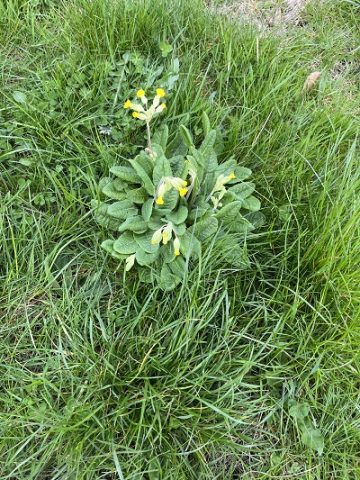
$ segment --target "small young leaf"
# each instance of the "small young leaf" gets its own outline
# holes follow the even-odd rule
[[[298,420],[303,421],[309,415],[310,411],[310,406],[306,403],[299,403],[295,401],[288,401],[291,405],[289,409],[289,413],[290,415]]]
[[[149,284],[154,283],[155,279],[153,272],[150,268],[146,267],[144,268],[138,268],[138,272],[139,278],[141,282]]]
[[[152,177],[152,174],[154,165],[154,161],[150,158],[148,154],[143,151],[140,154],[135,157],[135,159],[128,160],[131,166],[135,160],[137,164],[140,165],[149,177]]]
[[[187,163],[186,163],[183,155],[177,155],[175,156],[170,158],[169,160],[173,174],[174,176],[182,178],[186,178],[186,177],[188,173],[188,167]]]
[[[166,57],[171,53],[173,49],[172,45],[165,41],[161,41],[159,45],[162,55],[162,57]]]
[[[27,98],[25,93],[20,91],[14,91],[12,95],[14,100],[18,103],[20,103],[24,104],[27,102]]]
[[[100,203],[96,202],[98,203],[93,205],[94,211],[94,216],[97,222],[102,226],[111,230],[117,231],[119,226],[119,220],[115,219],[108,214],[108,209],[109,205],[100,202]]]
[[[194,145],[192,136],[190,131],[184,125],[180,125],[180,129],[179,130],[184,143],[190,148],[191,147]]]
[[[318,455],[322,455],[322,454],[324,450],[324,438],[320,430],[315,428],[309,427],[311,428],[305,427],[302,432],[301,437],[303,443],[308,447],[313,450],[317,451]]]
[[[224,257],[226,262],[230,265],[238,269],[245,269],[249,268],[250,263],[249,258],[246,252],[246,250],[239,245],[235,245],[235,246],[230,249],[232,250],[228,250],[224,252]]]
[[[203,131],[204,135],[207,136],[211,129],[211,126],[209,118],[206,112],[204,111],[202,114],[202,118],[201,116]]]
[[[129,271],[134,265],[135,261],[135,254],[132,254],[126,258],[126,262],[125,271]]]
[[[262,226],[266,223],[266,219],[265,215],[261,212],[252,212],[245,215],[244,216],[253,226],[254,228],[258,228]]]

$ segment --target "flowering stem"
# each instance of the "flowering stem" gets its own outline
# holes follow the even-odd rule
[[[146,124],[147,132],[148,148],[150,152],[151,154],[152,152],[151,135],[150,127],[150,124],[147,120]]]

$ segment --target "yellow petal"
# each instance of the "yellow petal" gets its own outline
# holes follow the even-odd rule
[[[132,113],[132,116],[135,118],[139,118],[139,113],[135,111],[135,112]]]
[[[165,97],[166,93],[164,89],[160,88],[156,89],[156,92],[157,96],[161,97],[159,98]]]
[[[162,198],[161,196],[157,198],[155,202],[157,205],[163,205],[164,203],[164,201],[163,196]]]
[[[133,103],[129,100],[128,100],[124,103],[123,107],[126,109],[127,109],[131,108],[132,104]]]
[[[236,176],[234,172],[232,172],[230,173],[228,178],[231,180],[236,178]]]
[[[145,96],[145,91],[143,89],[139,89],[136,94],[137,97],[140,98],[144,96]]]
[[[179,191],[178,189],[180,197],[184,197],[187,194],[188,190],[187,188],[179,188]]]
[[[175,250],[174,254],[176,255],[174,256],[179,256],[180,255],[180,251],[178,250],[179,249]]]

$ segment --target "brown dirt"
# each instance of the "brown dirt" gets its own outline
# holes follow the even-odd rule
[[[210,0],[209,7],[214,13],[225,16],[231,20],[235,20],[244,23],[251,24],[262,30],[277,27],[276,29],[281,31],[292,25],[298,25],[302,23],[302,15],[306,5],[312,0],[233,0],[221,5],[215,6]]]

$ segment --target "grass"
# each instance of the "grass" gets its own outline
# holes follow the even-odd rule
[[[355,80],[359,70],[359,5],[353,1],[325,2],[307,7],[305,27],[294,28],[281,36],[265,33],[207,13],[202,2],[138,1],[70,0],[65,2],[6,0],[0,2],[1,119],[0,134],[0,253],[0,375],[0,479],[149,479],[327,479],[355,480],[360,478],[359,391],[360,233],[358,135],[359,90]],[[246,240],[252,264],[248,271],[226,271],[221,264],[221,252],[207,252],[178,291],[165,294],[154,287],[140,285],[135,277],[125,283],[121,269],[98,247],[105,235],[91,216],[90,202],[97,194],[97,183],[110,166],[142,148],[145,132],[134,124],[121,109],[122,101],[137,87],[148,84],[159,66],[170,72],[173,58],[180,58],[179,78],[169,98],[166,120],[173,136],[179,123],[185,123],[200,135],[200,113],[207,110],[213,124],[220,124],[226,133],[224,158],[233,153],[240,163],[252,168],[267,224]],[[325,442],[322,455],[302,437],[304,428],[300,415],[306,405],[310,406],[305,419],[307,430],[317,428]],[[323,71],[319,85],[306,97],[300,92],[306,76],[314,69]],[[171,56],[162,59],[158,41],[165,39],[173,45]],[[111,136],[101,135],[99,126],[112,126]],[[128,51],[134,56],[125,69],[123,55]]]

